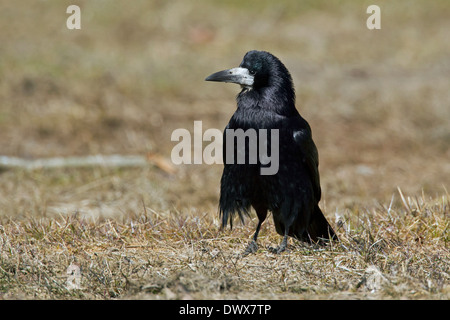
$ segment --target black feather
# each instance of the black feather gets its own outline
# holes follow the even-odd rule
[[[219,208],[223,226],[232,225],[236,213],[242,222],[249,215],[251,206],[255,209],[259,220],[253,243],[247,250],[254,251],[260,226],[265,219],[268,211],[272,212],[276,231],[285,238],[276,252],[282,252],[286,247],[288,235],[303,241],[323,243],[327,239],[338,239],[318,206],[321,196],[320,181],[318,167],[319,163],[317,149],[312,139],[311,129],[306,120],[301,117],[295,106],[295,93],[290,73],[281,61],[270,53],[262,51],[249,51],[239,67],[248,69],[250,74],[254,75],[253,86],[244,85],[237,97],[237,109],[225,129],[255,129],[258,134],[258,129],[266,129],[270,135],[272,129],[278,129],[279,139],[279,171],[273,175],[261,175],[260,169],[263,165],[259,161],[255,164],[226,163],[226,150],[227,136],[224,131],[224,169],[221,181],[221,188]],[[248,154],[250,144],[246,143],[244,151]],[[234,157],[238,151],[235,144]],[[268,150],[271,150],[269,138]]]

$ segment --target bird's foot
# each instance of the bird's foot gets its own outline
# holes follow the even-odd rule
[[[270,252],[274,254],[279,254],[287,250],[287,244],[286,244],[282,242],[279,246],[274,248],[275,247],[270,247],[268,248],[269,252]]]
[[[270,247],[268,248],[269,252],[270,252],[274,254],[279,254],[285,251],[286,251],[286,247],[279,246],[275,248],[274,247]]]
[[[286,251],[288,242],[288,238],[287,234],[286,234],[283,239],[279,246],[275,248],[271,247],[269,247],[269,251],[272,253],[276,254],[280,254],[282,252]]]
[[[244,251],[242,255],[245,256],[249,254],[254,253],[258,250],[258,246],[255,240],[252,240],[248,245]]]

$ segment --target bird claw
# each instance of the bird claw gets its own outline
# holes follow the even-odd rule
[[[258,246],[256,242],[257,241],[252,240],[248,245],[244,251],[243,254],[243,256],[245,256],[249,254],[254,253],[258,250]]]
[[[279,245],[281,246],[275,247],[277,248],[271,247],[268,248],[269,252],[273,253],[274,254],[279,254],[285,251],[286,251],[286,246],[285,246]]]

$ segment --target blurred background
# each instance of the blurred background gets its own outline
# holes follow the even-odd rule
[[[297,94],[297,108],[310,123],[319,152],[323,198],[321,204],[330,218],[337,211],[353,211],[379,203],[389,204],[393,195],[398,200],[397,188],[411,196],[425,194],[435,198],[447,191],[450,173],[450,2],[446,0],[422,1],[205,1],[139,1],[127,2],[114,0],[78,1],[0,1],[0,154],[30,159],[64,156],[105,154],[150,155],[159,161],[148,167],[124,169],[90,168],[25,171],[21,169],[0,171],[0,215],[19,216],[81,212],[87,214],[109,216],[140,212],[144,210],[216,214],[222,165],[182,165],[171,168],[170,153],[176,143],[171,141],[171,132],[180,127],[193,132],[193,121],[203,120],[203,129],[224,128],[234,111],[239,86],[204,82],[204,78],[215,71],[238,66],[246,52],[253,49],[269,51],[281,59],[292,74]],[[68,30],[66,9],[71,3],[81,7],[81,30]],[[366,9],[371,3],[381,7],[381,30],[368,30]]]

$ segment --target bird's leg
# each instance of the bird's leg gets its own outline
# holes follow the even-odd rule
[[[248,245],[243,253],[244,256],[250,254],[250,253],[254,253],[258,250],[257,239],[262,223],[265,221],[267,214],[267,208],[264,206],[260,204],[257,203],[252,205],[255,209],[257,214],[258,220],[258,224],[252,240]]]
[[[286,250],[288,241],[288,229],[286,229],[285,232],[283,239],[279,246],[275,248],[270,247],[269,250],[270,251],[275,254],[278,254]]]
[[[255,233],[254,233],[252,241],[250,242],[244,251],[243,255],[247,255],[251,253],[255,253],[257,250],[258,249],[257,240],[258,235],[263,221],[261,220],[259,220]]]
[[[281,243],[280,246],[278,246],[276,253],[278,253],[278,254],[286,250],[288,241],[288,236],[289,235],[285,234]]]

